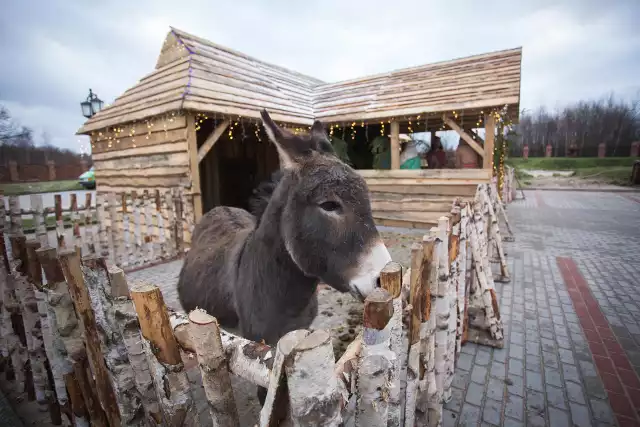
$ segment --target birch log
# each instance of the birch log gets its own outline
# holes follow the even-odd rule
[[[36,238],[41,243],[41,247],[45,247],[49,246],[49,242],[47,232],[45,220],[43,202],[43,198],[41,194],[34,194],[30,196],[30,200],[31,208],[33,212],[33,218],[35,230]]]
[[[88,191],[85,195],[85,229],[84,227],[85,234],[85,238],[87,246],[88,254],[95,254],[95,245],[93,233],[93,221],[92,198],[92,193]]]
[[[416,422],[416,407],[418,399],[418,388],[421,376],[420,367],[421,352],[420,345],[420,326],[422,322],[422,314],[424,306],[424,292],[421,273],[423,262],[423,250],[420,244],[414,243],[411,248],[411,267],[408,273],[410,275],[409,286],[409,314],[408,323],[404,329],[408,330],[408,350],[404,415],[405,425],[409,425],[413,426]]]
[[[41,268],[36,256],[35,251],[40,247],[40,243],[35,240],[27,240],[24,248],[26,256],[27,266],[27,273],[26,280],[22,281],[23,286],[21,291],[23,310],[23,319],[25,323],[25,331],[31,337],[27,341],[31,368],[33,376],[35,393],[37,402],[42,405],[49,405],[49,387],[47,373],[45,367],[46,356],[43,339],[38,302],[35,294],[35,290],[42,289],[42,277]]]
[[[88,256],[83,259],[82,271],[86,287],[95,316],[102,352],[116,399],[122,424],[128,426],[146,426],[146,418],[142,404],[142,399],[136,386],[135,375],[130,363],[126,347],[122,336],[119,331],[113,300],[111,284],[106,263],[103,258],[95,256]]]
[[[264,344],[253,342],[220,329],[222,343],[231,373],[261,387],[269,388],[270,374],[273,364],[275,350],[269,346]],[[174,334],[179,345],[185,352],[195,353],[195,345],[191,337],[189,320],[186,315],[176,312],[170,312],[169,317]]]
[[[429,425],[429,417],[433,418],[433,409],[436,405],[435,360],[435,306],[433,302],[437,296],[438,272],[437,254],[438,250],[436,238],[437,229],[433,228],[429,235],[423,236],[421,253],[422,259],[422,271],[420,275],[423,289],[423,306],[421,320],[419,341],[420,355],[420,392],[418,398],[416,416],[418,425]]]
[[[396,262],[389,262],[383,269],[380,274],[380,282],[381,288],[385,289],[393,297],[393,314],[391,334],[391,350],[396,356],[392,370],[392,375],[390,382],[392,386],[389,398],[389,426],[396,425],[401,426],[404,422],[404,400],[406,388],[407,365],[408,353],[408,334],[403,334],[403,327],[402,316],[403,312],[402,289],[402,265]]]
[[[146,355],[161,405],[166,425],[175,426],[194,426],[198,424],[198,419],[186,372],[181,358],[178,344],[172,330],[169,318],[161,292],[157,286],[141,282],[132,285],[130,292],[139,320]]]
[[[56,227],[56,236],[58,248],[65,248],[66,246],[64,225],[64,221],[62,209],[62,199],[60,194],[55,194],[54,199]]]
[[[120,427],[121,421],[118,404],[101,348],[101,344],[95,314],[91,306],[91,299],[83,274],[80,258],[74,250],[66,250],[58,254],[69,290],[84,332],[86,349],[93,366],[96,379],[97,395],[111,427]]]
[[[490,238],[492,242],[492,247],[494,247],[498,255],[500,265],[501,275],[500,281],[506,283],[510,282],[510,275],[509,273],[505,255],[502,244],[502,238],[500,232],[497,215],[495,213],[489,196],[486,196],[485,201],[487,211],[490,230]]]
[[[297,344],[311,333],[307,330],[295,330],[286,334],[279,340],[277,345],[272,368],[269,376],[268,389],[264,404],[260,413],[260,427],[276,427],[287,421],[291,421],[290,408],[287,394],[286,396],[287,387],[285,379],[285,362]]]
[[[439,276],[438,291],[436,303],[436,332],[435,355],[436,382],[438,390],[440,403],[444,402],[448,397],[444,393],[444,384],[447,373],[447,366],[449,366],[449,358],[453,355],[449,355],[447,349],[449,337],[449,321],[450,313],[449,298],[450,294],[449,289],[449,274],[450,270],[449,265],[449,218],[443,216],[438,221],[438,239],[440,242],[440,250],[438,254],[438,268]],[[441,422],[442,414],[440,411],[438,423]]]
[[[495,295],[492,291],[494,290],[492,275],[489,263],[485,255],[483,257],[483,245],[487,244],[485,236],[483,234],[483,222],[479,211],[474,211],[473,220],[470,228],[473,265],[475,274],[478,281],[477,292],[483,306],[485,313],[485,320],[492,339],[499,341],[503,340],[503,327],[497,309],[497,301],[495,301]]]
[[[80,229],[80,222],[78,206],[77,195],[73,192],[70,196],[71,211],[70,216],[72,226],[72,232],[75,250],[82,256],[82,239]]]
[[[23,233],[22,224],[22,218],[20,204],[18,196],[9,196],[10,223],[9,235],[15,235]]]
[[[458,307],[457,314],[456,351],[456,362],[457,360],[457,354],[461,352],[462,339],[464,327],[466,307],[466,295],[467,257],[467,238],[468,216],[466,204],[460,204],[460,227],[458,247],[459,247],[459,267],[457,281],[457,303]]]
[[[293,427],[308,426],[341,426],[342,395],[338,386],[338,381],[334,374],[334,355],[331,336],[326,330],[316,330],[305,337],[293,348],[289,357],[285,359],[285,367]],[[388,296],[389,306],[392,310],[391,297]]]
[[[135,256],[129,261],[133,264],[139,264],[144,262],[143,254],[142,249],[141,226],[141,199],[134,190],[131,194],[132,201],[133,229],[134,244],[133,246],[135,250],[133,254]]]
[[[356,415],[356,426],[386,427],[388,422],[388,404],[390,393],[392,370],[396,355],[391,352],[391,332],[393,325],[389,323],[393,316],[393,298],[385,289],[377,288],[366,298],[364,306],[363,333],[363,344],[360,357],[357,382],[359,396]]]
[[[120,203],[121,201],[122,217],[122,234],[123,240],[122,245],[123,254],[121,264],[121,268],[125,268],[129,265],[133,249],[131,243],[132,238],[131,227],[130,214],[130,210],[128,206],[127,194],[122,192]]]
[[[135,375],[136,386],[140,395],[149,426],[160,426],[162,422],[162,415],[155,388],[142,342],[139,321],[129,294],[129,290],[123,270],[113,265],[109,270],[109,274],[111,285],[111,292],[114,299],[113,308],[117,327],[123,339],[131,366]]]
[[[98,245],[99,249],[98,253],[105,258],[109,256],[109,244],[108,233],[106,224],[107,216],[107,204],[104,194],[97,193],[96,200],[96,215],[98,226]]]
[[[120,216],[122,215],[118,213],[118,205],[116,195],[115,193],[108,193],[108,205],[109,207],[108,212],[110,220],[110,227],[109,232],[112,243],[113,253],[113,263],[118,266],[122,267],[123,249],[122,245],[123,241],[120,231],[120,226],[122,223]]]
[[[447,350],[449,357],[445,372],[446,372],[443,394],[445,403],[451,400],[451,385],[454,377],[456,356],[458,305],[458,280],[460,272],[459,258],[460,224],[460,209],[455,207],[452,211],[452,222],[450,232],[448,237],[449,241],[449,250],[447,262],[449,266],[449,283],[448,287],[449,293],[449,316]]]
[[[37,396],[34,382],[32,361],[33,351],[33,336],[31,332],[33,326],[39,319],[39,315],[37,312],[37,304],[35,300],[35,296],[27,278],[28,271],[26,243],[26,236],[21,234],[9,236],[13,259],[12,274],[15,278],[14,285],[15,293],[20,309],[22,323],[18,326],[21,330],[24,337],[23,346],[26,351],[21,353],[25,374],[25,389],[27,392],[27,397],[29,401],[36,400],[36,398],[44,399],[44,391],[39,389]],[[44,400],[39,400],[39,404]]]
[[[195,348],[198,362],[200,368],[204,390],[209,404],[209,410],[214,426],[227,427],[239,426],[239,419],[229,372],[228,365],[221,340],[219,327],[216,319],[200,308],[189,312],[190,331]]]
[[[5,292],[8,286],[8,277],[10,270],[6,249],[5,239],[6,213],[3,193],[0,190],[0,353],[3,370],[5,373],[5,378],[11,381],[16,377],[13,368],[9,352],[9,346],[12,339],[13,332],[10,322],[10,314],[5,302]]]
[[[82,387],[81,379],[76,371],[80,371],[85,377],[86,354],[82,334],[82,327],[76,315],[70,293],[55,248],[40,248],[36,252],[47,281],[47,315],[52,335],[52,350],[53,356],[48,360],[53,360],[63,378],[64,383],[62,387],[56,382],[57,395],[59,400],[64,394],[62,388],[66,390],[77,427],[84,427],[89,425],[89,416],[93,425],[98,426],[107,426],[106,417],[99,404],[92,387]]]

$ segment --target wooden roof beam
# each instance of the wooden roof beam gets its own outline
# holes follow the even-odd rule
[[[226,129],[230,124],[230,120],[226,119],[217,126],[213,132],[209,135],[207,139],[204,143],[198,150],[197,158],[198,160],[198,165],[213,147],[217,141],[222,135]]]
[[[483,148],[467,133],[452,119],[445,114],[443,114],[443,119],[444,123],[459,134],[462,140],[463,140],[475,151],[484,159],[485,154]]]

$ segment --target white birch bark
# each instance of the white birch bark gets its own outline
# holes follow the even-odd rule
[[[459,249],[459,273],[457,279],[457,299],[458,303],[457,320],[456,349],[456,353],[460,354],[464,324],[464,315],[467,295],[466,292],[467,262],[468,222],[468,209],[465,205],[461,210],[460,230]]]

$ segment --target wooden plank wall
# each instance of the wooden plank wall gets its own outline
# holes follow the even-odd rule
[[[399,170],[357,170],[364,177],[369,189],[371,203],[374,219],[378,225],[407,227],[428,229],[436,225],[439,218],[450,211],[455,198],[471,201],[476,193],[479,184],[488,183],[491,178],[491,171],[482,169]]]

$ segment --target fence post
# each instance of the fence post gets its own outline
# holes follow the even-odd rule
[[[388,402],[390,395],[391,379],[396,356],[390,351],[392,327],[389,323],[394,313],[392,296],[385,290],[381,288],[377,288],[366,298],[364,306],[363,335],[363,342],[358,369],[358,400],[356,416],[356,426],[386,427],[388,422]]]
[[[30,288],[26,278],[27,272],[26,236],[22,234],[14,234],[9,238],[12,251],[13,265],[14,287],[17,303],[20,308],[20,324],[13,327],[19,327],[23,349],[21,355],[23,359],[25,375],[25,389],[27,392],[28,401],[32,401],[36,399],[36,395],[31,358],[33,346],[32,340],[31,327],[38,319],[38,315],[31,308],[35,304],[33,295],[33,291],[29,292]]]
[[[92,419],[96,426],[106,426],[106,421],[100,425],[99,417],[90,405],[92,397],[92,389],[80,390],[73,366],[86,357],[82,336],[82,331],[75,313],[67,284],[57,257],[57,249],[50,247],[46,247],[35,250],[46,279],[46,299],[45,303],[51,338],[51,346],[48,355],[53,374],[56,387],[56,392],[59,403],[64,408],[70,403],[77,427],[83,427],[88,426],[87,405]],[[98,405],[98,411],[102,412]]]
[[[11,382],[16,377],[11,363],[9,351],[9,346],[12,339],[13,333],[9,320],[10,316],[8,308],[5,304],[5,292],[8,286],[10,268],[6,251],[6,247],[4,234],[6,221],[6,212],[4,202],[4,195],[0,190],[0,284],[0,342],[0,362],[5,373],[5,378]]]
[[[91,306],[91,301],[83,274],[80,257],[75,250],[65,250],[60,253],[59,257],[66,280],[69,286],[69,291],[84,330],[87,352],[92,362],[96,379],[95,383],[99,400],[109,422],[110,427],[120,427],[121,421],[117,401],[102,351],[95,314]]]
[[[78,209],[77,194],[73,192],[70,196],[70,217],[72,225],[72,233],[74,242],[74,246],[79,255],[82,256],[82,241],[80,231],[80,223]]]
[[[160,290],[157,286],[142,282],[138,282],[131,286],[130,292],[139,320],[145,350],[165,419],[165,425],[174,426],[195,426],[199,422],[188,379],[181,358],[178,344],[172,330],[164,301]]]
[[[33,212],[33,216],[35,232],[37,240],[38,240],[43,248],[49,246],[49,242],[47,232],[43,204],[43,199],[42,195],[38,194],[34,194],[30,196],[30,200],[31,208]]]
[[[391,350],[397,356],[392,371],[392,378],[389,380],[392,386],[389,398],[389,424],[401,426],[404,422],[404,405],[406,385],[408,346],[408,335],[403,335],[403,323],[402,319],[403,307],[403,301],[401,293],[402,289],[402,265],[396,262],[389,262],[383,269],[380,274],[380,282],[381,288],[385,289],[390,294],[393,299],[393,313],[391,335]]]
[[[121,268],[113,266],[109,270],[109,275],[111,286],[111,294],[114,299],[113,307],[115,321],[119,332],[122,336],[135,377],[135,381],[149,425],[159,427],[162,423],[162,415],[148,363],[143,347],[139,321],[132,302],[124,273]]]
[[[85,238],[89,255],[95,253],[95,246],[93,232],[93,223],[92,198],[92,192],[87,192],[85,196]]]
[[[227,363],[217,320],[200,308],[189,312],[190,332],[201,373],[204,390],[209,404],[209,408],[214,426],[227,427],[239,426],[239,419]]]
[[[62,200],[60,194],[54,194],[55,213],[56,225],[56,230],[57,242],[58,248],[64,248],[66,247],[64,226],[64,222],[62,208]]]

